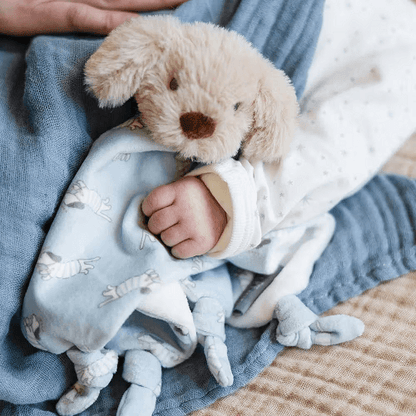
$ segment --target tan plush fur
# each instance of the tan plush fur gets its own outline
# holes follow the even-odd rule
[[[87,62],[85,69],[87,85],[98,99],[101,106],[118,106],[134,96],[137,101],[142,120],[150,130],[155,141],[168,147],[188,158],[210,163],[236,155],[240,148],[243,156],[252,161],[258,159],[268,162],[278,161],[286,152],[295,128],[298,109],[294,88],[283,72],[278,70],[240,35],[211,24],[203,23],[183,23],[170,16],[151,16],[135,18],[114,30]]]

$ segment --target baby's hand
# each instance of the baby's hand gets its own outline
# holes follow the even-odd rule
[[[219,204],[202,181],[196,177],[189,176],[167,185],[160,186],[152,191],[144,200],[142,204],[142,211],[149,218],[148,228],[154,235],[158,235],[167,246],[172,247],[171,254],[178,258],[187,258],[199,255],[205,254],[215,246],[222,234],[227,223],[226,213]]]

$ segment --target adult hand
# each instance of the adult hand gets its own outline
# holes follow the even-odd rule
[[[175,7],[187,0],[65,0],[0,0],[0,33],[17,36],[31,36],[36,34],[82,32],[105,35],[122,23],[136,16],[138,11],[149,11]]]
[[[178,258],[187,258],[204,254],[215,246],[222,234],[227,223],[226,213],[216,200],[202,181],[196,177],[189,176],[167,185],[160,186],[152,191],[144,200],[142,204],[142,211],[149,218],[148,229],[155,235],[160,235],[161,240],[168,246],[172,247],[171,254]]]

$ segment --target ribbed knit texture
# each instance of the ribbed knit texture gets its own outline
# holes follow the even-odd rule
[[[242,389],[204,409],[192,413],[192,416],[222,416],[226,415],[255,416],[296,416],[300,415],[317,416],[329,415],[334,416],[414,416],[416,406],[415,386],[416,380],[416,345],[413,341],[416,337],[416,310],[414,306],[416,301],[416,273],[412,272],[407,275],[378,286],[331,309],[330,314],[344,314],[357,316],[364,321],[366,328],[364,335],[351,342],[330,348],[326,347],[314,346],[309,350],[290,348],[284,350],[276,358],[262,373]]]

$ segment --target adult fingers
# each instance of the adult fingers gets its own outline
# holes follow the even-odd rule
[[[101,9],[105,10],[122,11],[135,11],[137,12],[152,11],[173,8],[187,1],[188,0],[72,0],[73,3],[80,3],[92,6]]]
[[[37,34],[78,32],[105,35],[124,22],[136,16],[138,11],[147,11],[173,7],[181,4],[185,0],[82,0],[62,1],[10,1],[6,0],[2,9],[0,4],[0,33],[17,36],[32,36]]]
[[[19,36],[31,36],[39,34],[81,32],[105,35],[122,23],[138,15],[137,14],[123,11],[110,11],[98,9],[88,5],[84,4],[68,2],[49,2],[45,3],[40,3],[34,6],[19,9],[19,13],[13,11],[0,22],[1,27],[0,32],[8,35]]]
[[[123,11],[113,11],[98,9],[87,4],[67,2],[52,2],[47,3],[42,6],[45,10],[47,18],[41,19],[41,33],[63,33],[76,32],[91,33],[105,35],[121,24],[130,19],[137,16],[137,14]]]

